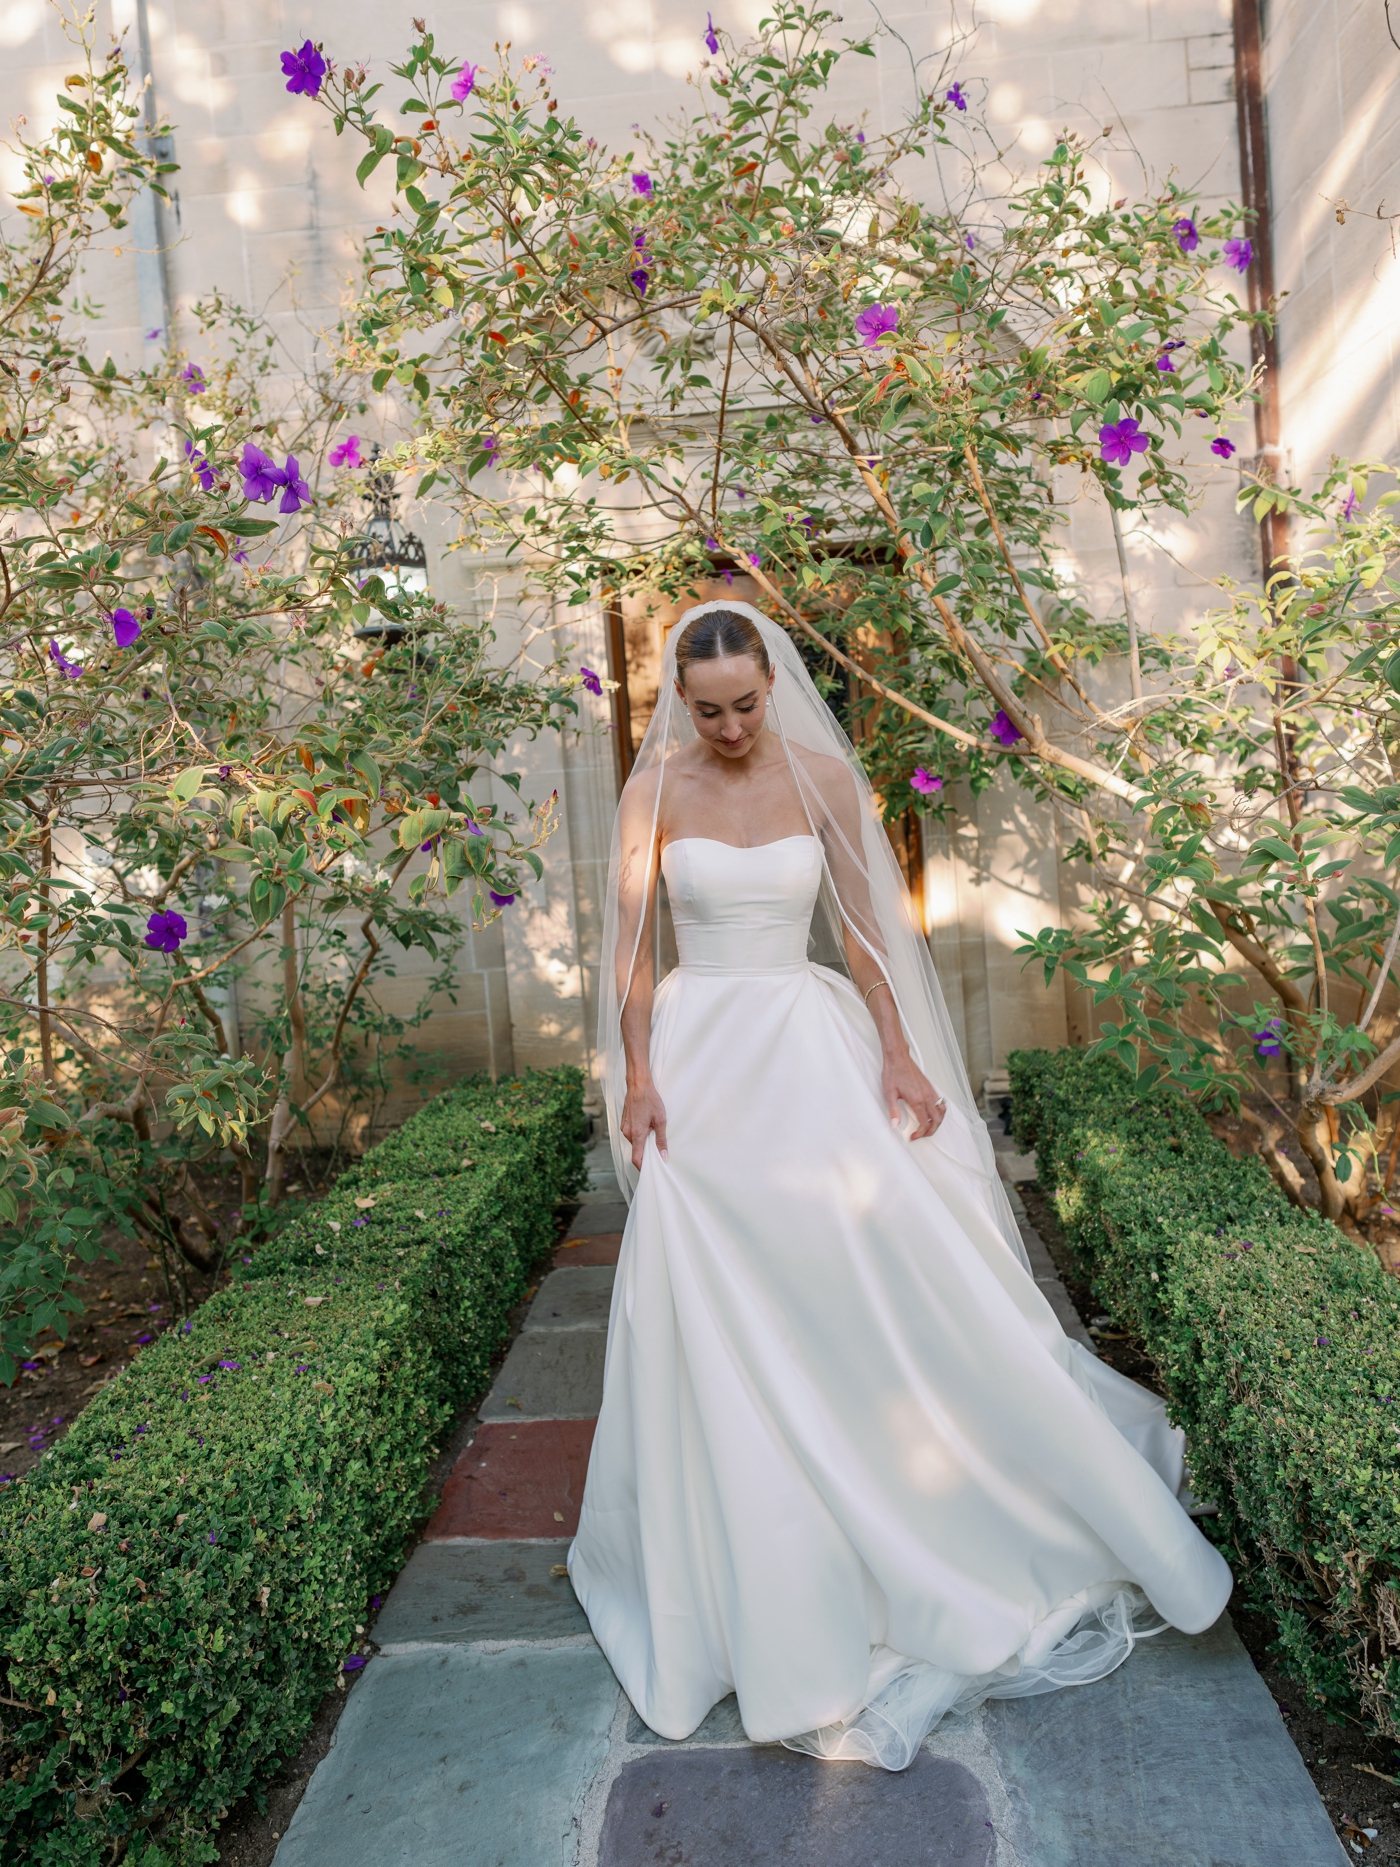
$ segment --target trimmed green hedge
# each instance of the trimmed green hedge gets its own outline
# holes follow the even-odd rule
[[[0,1728],[0,1854],[41,1867],[94,1867],[120,1859],[146,1867],[191,1867],[217,1858],[212,1832],[231,1804],[298,1743],[357,1640],[375,1591],[386,1589],[423,1514],[425,1479],[442,1425],[482,1386],[531,1268],[554,1238],[554,1207],[583,1174],[582,1077],[566,1068],[499,1084],[476,1080],[434,1101],[342,1177],[331,1195],[262,1250],[237,1281],[155,1345],[89,1405],[65,1439],[0,1500]]]
[[[1009,1060],[1016,1136],[1037,1150],[1041,1184],[1050,1189],[1080,1269],[1108,1310],[1139,1333],[1162,1376],[1174,1417],[1188,1435],[1195,1490],[1219,1502],[1226,1542],[1277,1622],[1287,1667],[1320,1701],[1362,1713],[1383,1736],[1400,1737],[1400,1291],[1372,1254],[1325,1221],[1291,1207],[1258,1161],[1237,1159],[1214,1137],[1196,1108],[1171,1091],[1140,1092],[1118,1063],[1066,1050],[1015,1052]]]

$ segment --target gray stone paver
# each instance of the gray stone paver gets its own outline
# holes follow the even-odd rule
[[[478,1412],[483,1421],[500,1420],[595,1419],[601,1405],[606,1332],[597,1328],[560,1331],[523,1331],[511,1347],[491,1393]]]
[[[595,1647],[523,1647],[493,1653],[457,1646],[376,1658],[367,1668],[341,1718],[332,1749],[317,1770],[278,1850],[277,1867],[574,1867],[582,1792],[603,1761],[619,1692],[611,1671]]]
[[[590,1267],[567,1267],[554,1270],[544,1279],[524,1325],[525,1332],[587,1328],[605,1329],[608,1322],[616,1267],[599,1265]]]
[[[630,1867],[1044,1867],[1334,1867],[1346,1857],[1272,1701],[1227,1620],[1194,1641],[1169,1632],[1143,1644],[1121,1670],[1095,1685],[1022,1701],[1003,1701],[941,1724],[910,1771],[896,1778],[860,1764],[822,1764],[775,1745],[751,1745],[732,1696],[718,1704],[693,1736],[676,1744],[650,1733],[620,1691],[559,1568],[568,1544],[554,1540],[424,1543],[401,1574],[374,1629],[382,1650],[353,1687],[330,1754],[318,1769],[278,1853],[276,1867]],[[592,1418],[600,1401],[605,1332],[610,1266],[573,1266],[547,1276],[480,1417],[495,1420]],[[621,1231],[626,1221],[610,1171],[599,1162],[572,1236]],[[1085,1335],[1012,1187],[1038,1282],[1080,1340]],[[1006,1176],[1026,1169],[1003,1140],[997,1154]]]
[[[382,1649],[418,1643],[454,1644],[552,1639],[589,1634],[589,1625],[566,1577],[551,1572],[565,1563],[568,1539],[540,1542],[421,1542],[398,1578],[375,1625],[375,1639]]]
[[[913,1867],[992,1867],[997,1849],[987,1796],[977,1778],[961,1764],[922,1753],[905,1773],[892,1777],[860,1765],[830,1765],[778,1748],[657,1751],[626,1764],[613,1785],[602,1829],[599,1858],[610,1867],[653,1867],[653,1863],[681,1862],[686,1867]]]
[[[1143,1643],[1124,1666],[1098,1683],[1043,1697],[992,1703],[985,1712],[987,1735],[1010,1793],[1012,1838],[1034,1867],[1245,1867],[1338,1867],[1347,1857],[1268,1690],[1225,1615],[1210,1632],[1192,1639],[1170,1630]]]

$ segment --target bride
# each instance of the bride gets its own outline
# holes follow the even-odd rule
[[[599,1642],[640,1716],[663,1737],[684,1738],[732,1690],[750,1738],[902,1769],[946,1712],[1102,1677],[1164,1624],[1197,1633],[1217,1620],[1231,1589],[1229,1569],[1178,1504],[1183,1445],[1157,1400],[1066,1337],[1032,1278],[920,934],[863,771],[784,631],[744,603],[709,603],[687,612],[668,640],[659,703],[617,814],[604,941],[601,1047],[614,1160],[632,1201],[613,1294],[603,1400],[569,1572]],[[658,985],[662,878],[680,962]]]

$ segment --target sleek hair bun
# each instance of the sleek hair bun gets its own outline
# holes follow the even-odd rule
[[[676,673],[683,687],[688,669],[696,663],[726,658],[752,657],[765,677],[770,671],[770,658],[761,632],[748,617],[727,609],[715,609],[698,616],[685,626],[676,643]]]

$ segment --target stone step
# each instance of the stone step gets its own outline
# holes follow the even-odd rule
[[[444,1645],[553,1640],[589,1635],[589,1626],[566,1576],[560,1573],[570,1544],[566,1537],[532,1542],[425,1542],[419,1545],[393,1587],[375,1625],[375,1638],[383,1653],[424,1644]]]
[[[615,1271],[611,1265],[586,1266],[571,1264],[551,1272],[542,1283],[523,1326],[525,1331],[547,1330],[606,1329],[608,1322]]]
[[[483,1422],[471,1444],[460,1454],[444,1487],[441,1501],[425,1533],[426,1539],[467,1538],[509,1539],[570,1536],[576,1532],[595,1423],[593,1419]]]
[[[594,1419],[600,1411],[605,1350],[605,1331],[593,1329],[564,1331],[524,1330],[513,1344],[492,1389],[479,1411],[482,1420],[547,1420]]]

